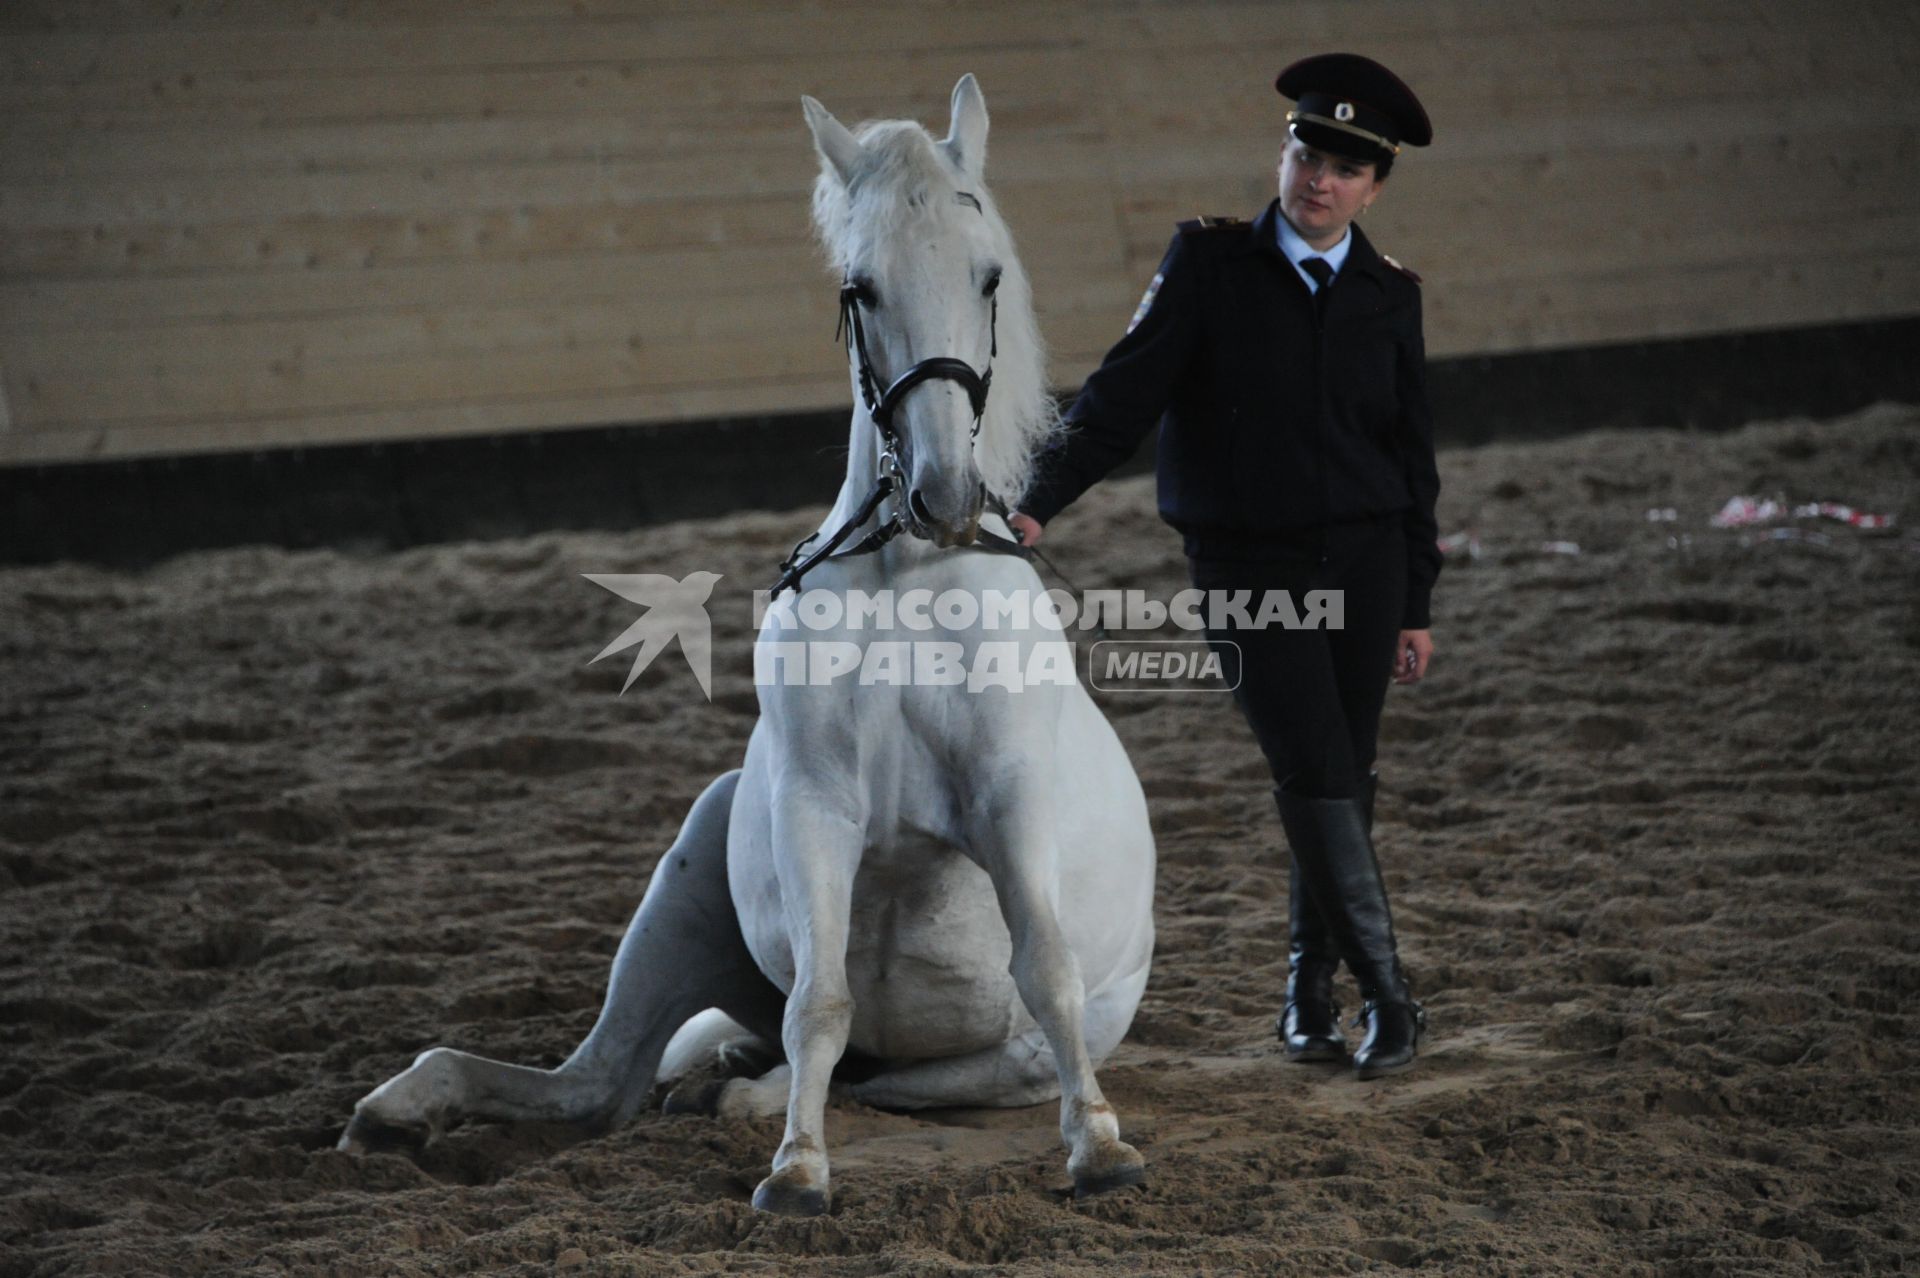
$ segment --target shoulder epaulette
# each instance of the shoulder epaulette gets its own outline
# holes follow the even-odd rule
[[[1422,283],[1422,276],[1405,266],[1389,255],[1381,254],[1381,260],[1389,267],[1417,284]]]
[[[1245,229],[1249,224],[1245,219],[1223,216],[1201,216],[1194,219],[1178,222],[1178,229],[1184,233],[1207,230]]]

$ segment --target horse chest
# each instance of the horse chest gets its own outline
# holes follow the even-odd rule
[[[991,884],[985,872],[953,845],[932,837],[907,834],[867,852],[855,877],[847,953],[847,976],[855,1007],[852,1043],[882,1058],[923,1058],[977,1050],[1005,1040],[1026,1018],[1008,970],[1012,944]]]
[[[849,1045],[878,1059],[928,1059],[982,1050],[1031,1025],[1010,975],[1011,940],[989,877],[953,843],[922,831],[900,829],[866,848],[854,877],[847,927],[846,980],[855,1007]],[[791,993],[795,978],[794,938],[775,877],[735,874],[735,904],[743,936],[761,969],[782,989]]]

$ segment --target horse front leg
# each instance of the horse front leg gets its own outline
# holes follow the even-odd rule
[[[1144,1182],[1144,1160],[1135,1148],[1120,1140],[1117,1116],[1100,1089],[1085,1041],[1085,992],[1078,959],[1066,942],[1058,920],[1058,853],[1050,805],[1042,786],[1026,775],[1015,775],[987,788],[972,806],[973,847],[992,880],[1012,942],[1010,972],[1026,1008],[1045,1035],[1056,1064],[1061,1090],[1060,1127],[1076,1198]]]
[[[833,1071],[846,1047],[854,1010],[845,968],[853,884],[864,843],[862,824],[815,796],[789,794],[775,801],[772,826],[774,867],[781,896],[784,927],[795,964],[794,982],[785,1007],[781,1038],[791,1071],[785,1134],[767,1178],[755,1189],[752,1201],[755,1209],[793,1215],[816,1215],[827,1211],[830,1176],[824,1129],[824,1110]]]

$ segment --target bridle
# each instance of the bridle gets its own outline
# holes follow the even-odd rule
[[[882,391],[868,351],[861,314],[863,287],[849,278],[843,281],[835,340],[843,343],[856,365],[860,395],[881,437],[880,474],[874,487],[857,512],[814,551],[802,558],[801,550],[820,535],[816,532],[801,540],[780,566],[782,574],[770,591],[774,598],[790,586],[798,592],[803,575],[825,559],[848,557],[876,551],[904,531],[925,539],[925,535],[910,513],[903,519],[904,500],[890,517],[848,550],[838,550],[842,542],[869,519],[888,495],[906,493],[905,470],[901,463],[902,442],[894,425],[894,415],[907,395],[920,384],[938,379],[955,382],[965,390],[974,418],[969,439],[978,438],[992,380],[992,366],[980,373],[964,360],[948,356],[931,357],[914,364]],[[1029,557],[1031,552],[1018,542],[980,528],[970,548]],[[990,297],[990,360],[997,357],[997,293]],[[1010,513],[1006,503],[983,487],[986,507],[1003,516]],[[962,201],[978,206],[977,199],[962,192]]]
[[[883,445],[891,451],[898,440],[893,425],[894,413],[909,391],[924,381],[940,379],[958,382],[967,394],[974,418],[970,437],[978,436],[992,380],[991,364],[983,374],[961,359],[947,356],[932,357],[916,363],[889,385],[884,393],[877,393],[878,380],[866,345],[860,302],[862,287],[849,279],[842,284],[835,341],[845,343],[850,356],[857,360],[859,388],[863,400],[882,437]],[[997,357],[997,293],[990,298],[990,360]]]

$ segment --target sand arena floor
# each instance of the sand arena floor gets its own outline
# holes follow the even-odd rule
[[[1706,526],[1736,492],[1838,500],[1919,520],[1920,413],[1883,407],[1842,421],[1761,424],[1730,435],[1620,433],[1443,454],[1443,531],[1474,530],[1483,554],[1452,562],[1438,594],[1434,677],[1388,703],[1379,833],[1406,953],[1433,1020],[1418,1072],[1376,1085],[1281,1061],[1270,1029],[1285,974],[1284,861],[1255,748],[1225,697],[1103,696],[1149,791],[1160,852],[1157,966],[1132,1032],[1102,1076],[1153,1176],[1148,1189],[1073,1204],[1049,1108],[905,1115],[834,1105],[835,1209],[815,1221],[762,1218],[746,1203],[778,1140],[778,1123],[652,1117],[591,1140],[559,1128],[468,1125],[417,1156],[348,1157],[331,1149],[357,1096],[436,1042],[550,1066],[592,1023],[609,959],[655,859],[703,783],[738,760],[753,717],[747,594],[819,511],[364,556],[245,549],[189,556],[136,575],[70,566],[0,572],[0,1274],[1272,1274],[1681,1275],[1892,1274],[1920,1267],[1920,801],[1920,538],[1805,520],[1798,540]],[[580,572],[719,570],[713,703],[671,653],[621,698],[625,660],[586,665],[633,613]],[[1177,589],[1183,564],[1142,480],[1111,484],[1059,522],[1047,545],[1082,585]]]

